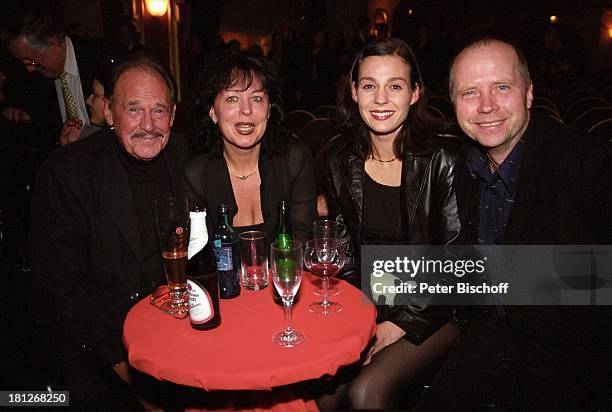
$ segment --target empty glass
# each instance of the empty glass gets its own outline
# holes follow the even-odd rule
[[[259,290],[267,287],[269,283],[268,268],[267,237],[267,233],[260,231],[248,231],[240,234],[241,271],[241,282],[244,288],[251,290]]]

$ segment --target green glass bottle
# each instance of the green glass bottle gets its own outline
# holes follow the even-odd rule
[[[289,203],[283,200],[278,204],[278,227],[276,239],[277,245],[280,248],[288,247],[289,242],[294,240],[294,236],[291,227],[291,223],[289,213]],[[273,288],[273,297],[276,304],[283,305],[282,300],[276,288]],[[294,302],[295,304],[299,299],[299,290],[298,293],[295,297]]]
[[[276,241],[279,247],[287,247],[289,241],[293,240],[294,238],[293,234],[290,227],[289,206],[287,202],[283,200],[280,203],[278,207],[278,227]]]

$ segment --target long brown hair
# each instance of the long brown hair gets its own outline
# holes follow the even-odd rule
[[[360,116],[357,104],[352,98],[352,85],[358,81],[360,65],[365,58],[372,56],[399,56],[410,68],[410,84],[412,88],[419,87],[419,99],[412,105],[399,133],[394,143],[394,151],[396,156],[403,157],[406,148],[419,143],[424,140],[429,140],[435,129],[442,127],[426,111],[425,85],[415,56],[412,50],[404,41],[394,38],[375,40],[367,45],[359,52],[355,59],[343,93],[340,99],[340,114],[346,133],[356,137],[356,148],[364,158],[370,154],[371,148],[371,141],[368,127]]]

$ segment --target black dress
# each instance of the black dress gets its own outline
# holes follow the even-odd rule
[[[277,207],[282,200],[288,201],[290,208],[290,219],[296,239],[304,242],[312,237],[312,225],[316,215],[316,196],[312,157],[307,145],[297,140],[290,143],[286,152],[269,156],[260,153],[259,170],[261,181],[260,190],[261,208],[264,221],[264,227],[269,239],[275,238],[278,224]],[[184,168],[185,178],[182,188],[188,197],[206,206],[208,211],[207,218],[207,226],[211,236],[218,223],[217,208],[220,203],[227,204],[230,220],[236,215],[238,210],[232,187],[229,173],[224,158],[213,159],[204,154],[199,154],[188,159]]]

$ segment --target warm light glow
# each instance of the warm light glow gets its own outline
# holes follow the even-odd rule
[[[407,14],[409,16],[413,14],[413,9],[408,9]]]
[[[175,23],[180,23],[180,8],[178,4],[175,4],[174,6],[174,10],[173,14],[174,20],[177,22]]]
[[[147,10],[151,16],[159,17],[165,15],[167,11],[168,7],[168,0],[145,0]]]
[[[612,28],[609,28],[608,30],[608,34],[611,39],[612,39]]]
[[[550,22],[552,23],[556,23],[558,21],[558,17],[555,15],[551,15],[550,18]]]

